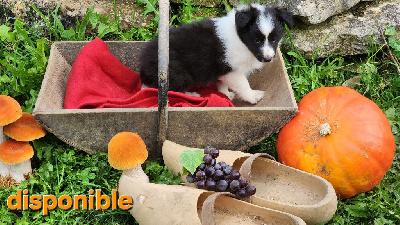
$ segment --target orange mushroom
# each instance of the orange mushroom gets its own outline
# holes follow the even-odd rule
[[[148,152],[145,144],[141,137],[138,134],[130,132],[120,132],[113,137],[109,142],[108,147],[108,161],[112,167],[119,170],[123,170],[123,174],[124,174],[133,178],[140,182],[149,182],[149,178],[144,172],[141,165],[146,160],[148,156]]]
[[[5,141],[5,137],[3,133],[3,126],[7,125],[14,122],[22,116],[22,110],[20,105],[16,100],[11,97],[4,95],[0,95],[0,144],[4,142]]]
[[[7,140],[0,145],[0,175],[3,177],[11,176],[18,183],[26,179],[23,177],[32,172],[31,163],[31,158],[33,157],[34,153],[32,146],[29,143],[12,140]]]
[[[4,127],[4,133],[11,138],[18,141],[32,141],[41,137],[45,136],[46,132],[44,128],[36,121],[32,115],[32,114],[24,112],[20,118],[14,122],[5,126]]]

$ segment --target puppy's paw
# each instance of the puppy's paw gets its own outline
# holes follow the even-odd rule
[[[252,104],[256,104],[258,102],[264,97],[265,93],[265,91],[255,90],[250,90],[252,91],[247,94],[247,95],[243,97],[243,100],[248,102]]]
[[[234,93],[229,91],[228,88],[219,88],[218,91],[224,94],[232,101],[234,99],[235,95]]]
[[[199,93],[195,92],[185,92],[186,95],[197,97],[201,97],[201,95]]]
[[[229,99],[230,100],[232,101],[234,99],[235,95],[233,92],[227,91],[225,92],[221,92],[226,95]]]

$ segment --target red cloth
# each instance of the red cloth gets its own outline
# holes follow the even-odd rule
[[[153,88],[149,88],[141,90],[141,81],[139,75],[121,63],[115,56],[111,54],[106,44],[101,39],[97,38],[84,46],[78,55],[72,67],[68,80],[64,104],[65,109],[115,108],[157,107],[158,103],[158,90]],[[201,97],[190,96],[183,93],[168,91],[169,101],[168,106],[173,107],[233,107],[232,102],[223,94],[217,91],[213,88],[208,87],[195,90],[191,90],[199,93]]]

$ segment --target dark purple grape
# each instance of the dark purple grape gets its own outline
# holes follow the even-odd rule
[[[214,149],[210,146],[207,146],[204,150],[204,154],[210,154],[212,149]]]
[[[217,159],[213,158],[210,164],[211,166],[215,166],[216,164],[216,160]]]
[[[232,166],[228,165],[226,165],[224,169],[223,168],[223,172],[226,174],[224,175],[230,175],[232,171]]]
[[[222,168],[220,164],[218,162],[214,167],[215,170],[222,170]]]
[[[214,180],[217,181],[224,179],[224,175],[223,171],[219,170],[215,170],[215,172],[213,176]]]
[[[204,169],[206,170],[204,171],[206,175],[211,177],[212,176],[214,175],[215,171],[214,167],[210,166],[208,166]]]
[[[256,192],[256,187],[252,185],[250,185],[245,188],[246,192],[246,196],[250,196],[255,194]]]
[[[199,170],[203,170],[203,172],[206,166],[204,163],[202,163],[196,168]]]
[[[196,182],[195,183],[196,188],[203,189],[205,189],[206,181],[205,180],[201,180]]]
[[[198,171],[196,174],[196,179],[200,180],[204,180],[206,175],[207,174],[203,171]]]
[[[236,196],[239,198],[243,198],[247,196],[246,194],[246,190],[243,188],[242,188],[237,191],[236,192]]]
[[[203,158],[204,163],[209,165],[212,161],[213,159],[211,155],[209,154],[205,154]]]
[[[192,175],[187,175],[186,178],[187,182],[190,183],[194,183],[195,181],[195,177]]]
[[[237,180],[232,180],[230,183],[230,189],[234,192],[238,191],[240,188],[240,182]]]
[[[243,177],[241,177],[238,179],[240,183],[240,187],[243,188],[247,187],[248,185],[248,181]]]
[[[239,171],[235,170],[233,170],[230,175],[230,179],[233,180],[238,180],[240,178],[240,174]]]
[[[219,155],[219,150],[215,148],[213,149],[211,149],[210,154],[213,158],[217,158]]]
[[[226,169],[224,168],[228,165],[223,161],[222,161],[218,163],[222,168],[222,169]]]
[[[224,179],[226,180],[230,180],[230,175],[224,175]]]
[[[229,185],[227,181],[225,180],[219,180],[216,185],[216,190],[219,191],[225,191],[227,190]]]
[[[216,182],[213,180],[208,180],[207,179],[206,184],[205,186],[207,190],[212,191],[216,189]]]

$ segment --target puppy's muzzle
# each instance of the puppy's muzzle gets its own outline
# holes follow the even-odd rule
[[[264,57],[260,60],[263,62],[268,62],[272,61],[273,57]]]

